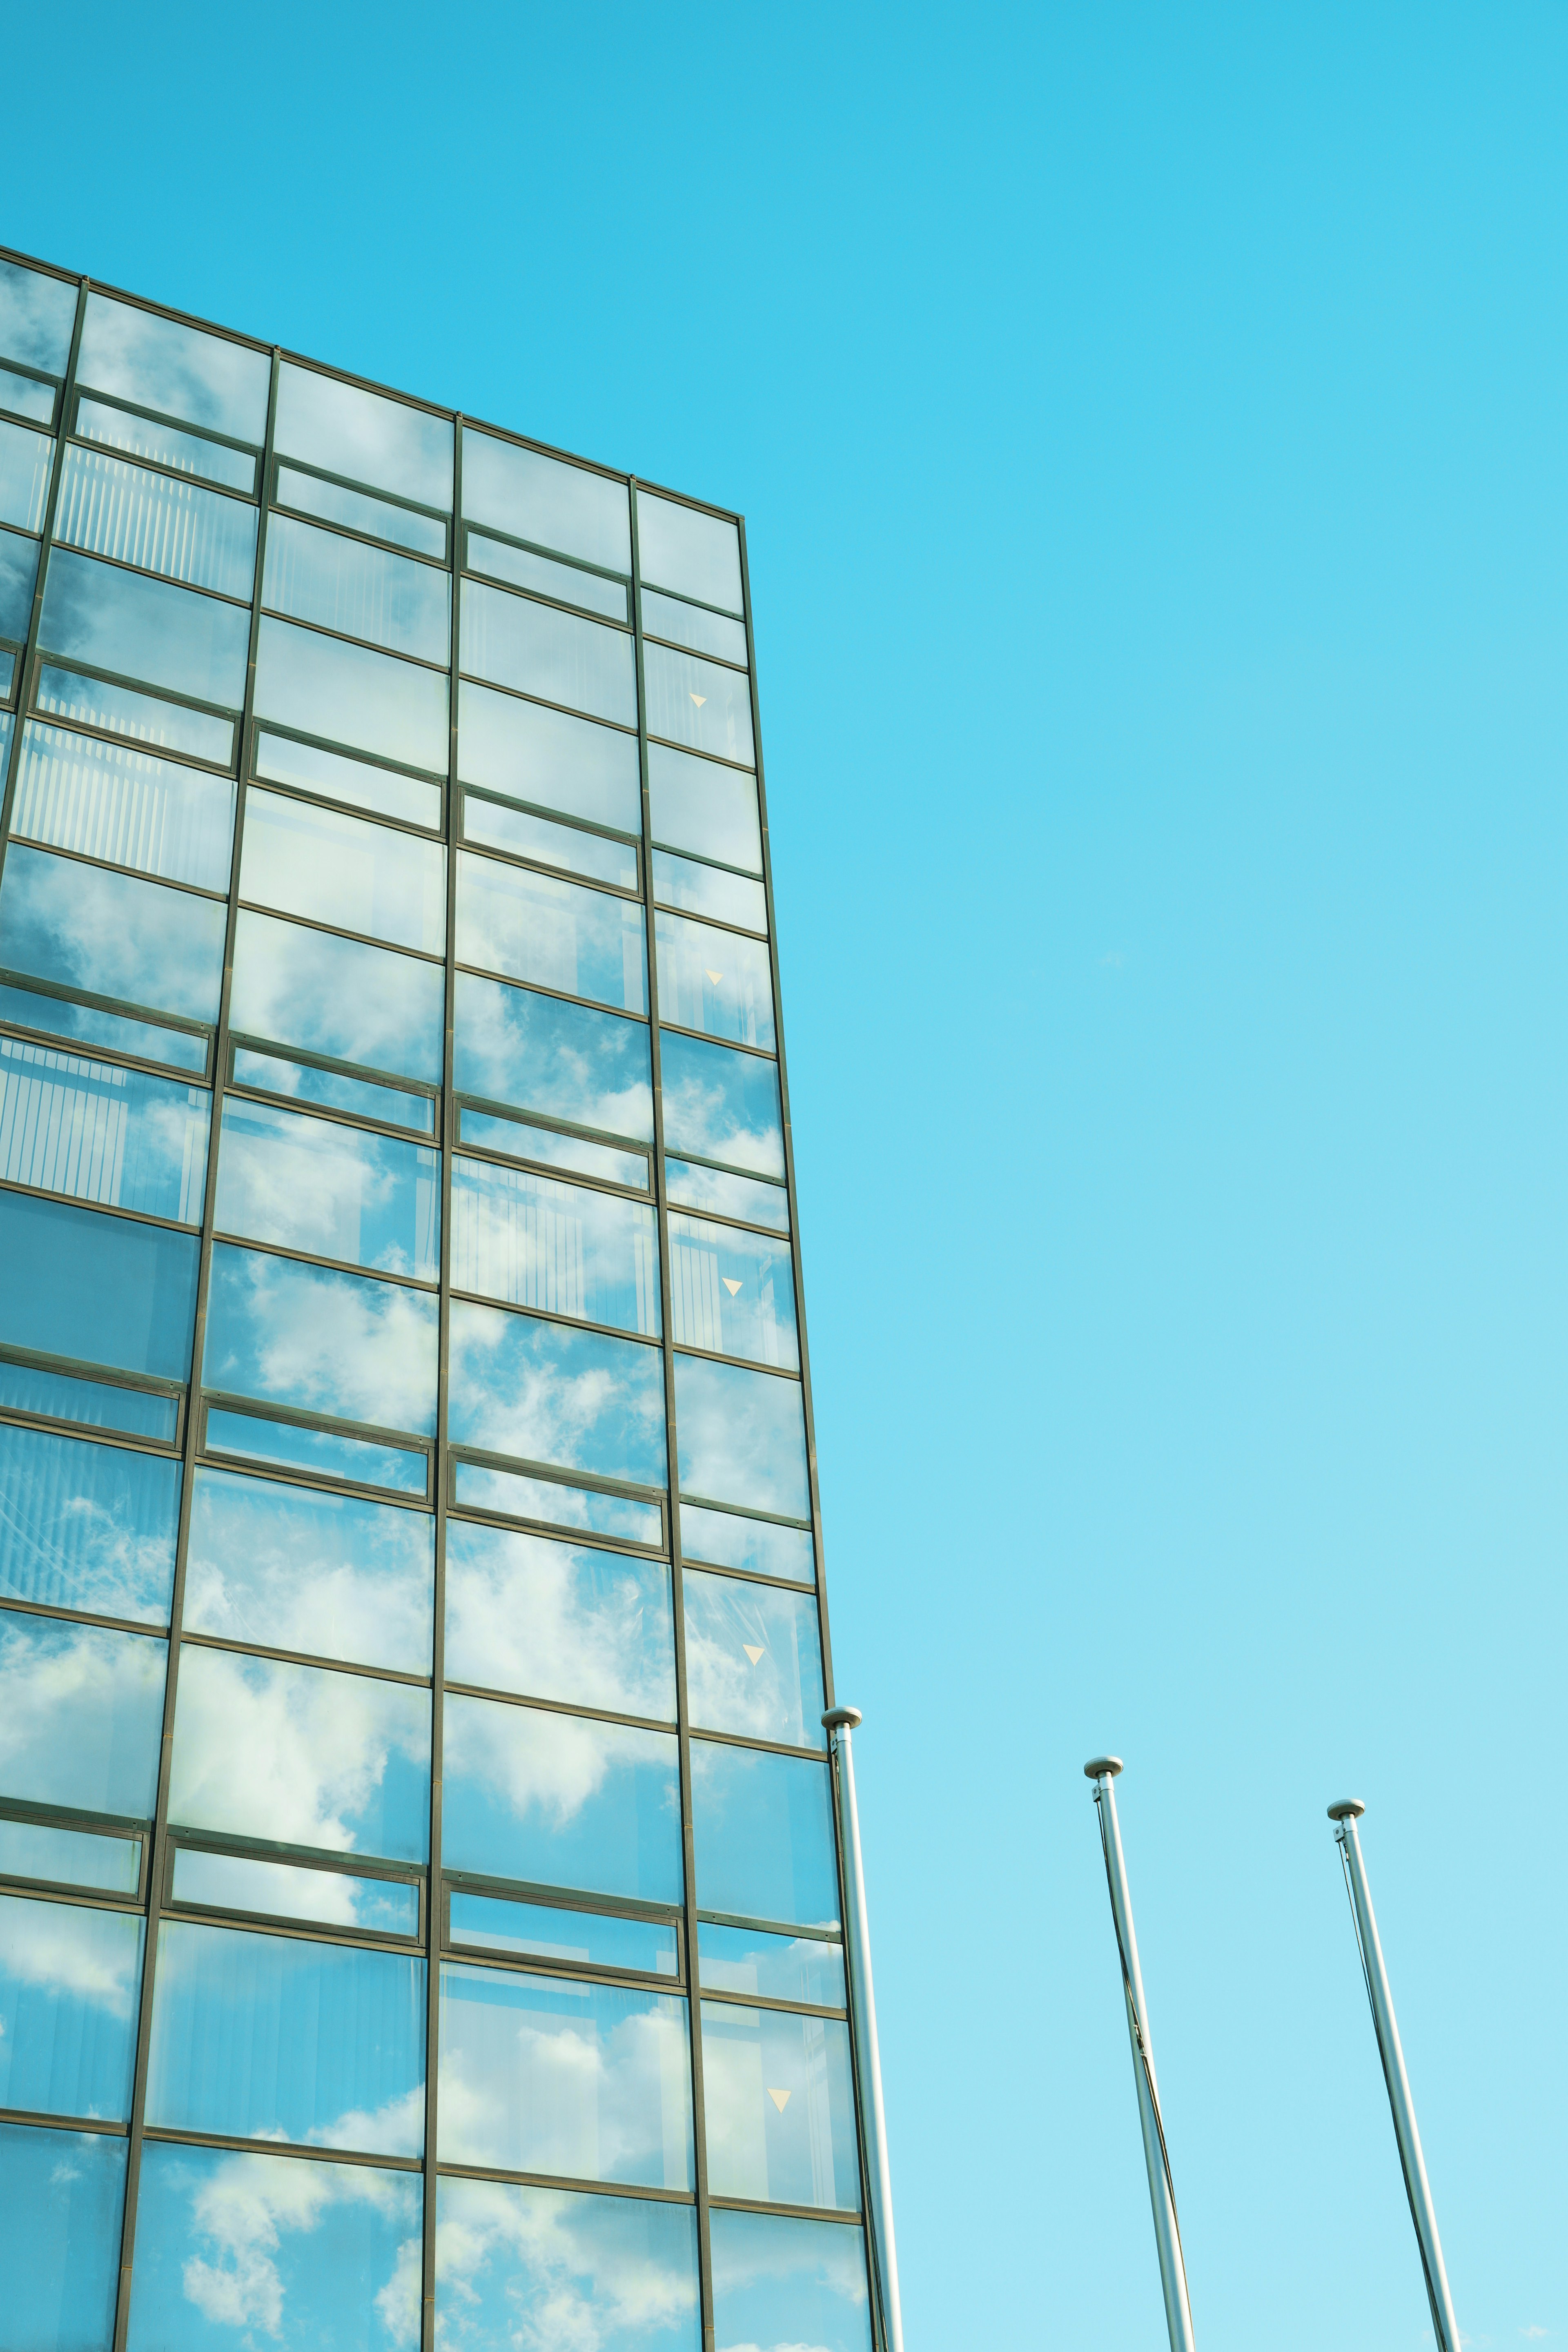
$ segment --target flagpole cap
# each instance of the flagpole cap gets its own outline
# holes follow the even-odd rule
[[[1354,1819],[1363,1814],[1366,1809],[1364,1802],[1357,1799],[1347,1799],[1331,1803],[1327,1810],[1329,1819],[1337,1822],[1348,1818]]]
[[[1113,1778],[1121,1774],[1124,1768],[1121,1759],[1112,1755],[1092,1758],[1083,1767],[1085,1776],[1093,1781],[1104,1777]]]
[[[863,1720],[862,1712],[856,1707],[841,1706],[829,1709],[823,1714],[821,1720],[824,1727],[831,1731],[841,1727],[851,1730],[860,1726]]]

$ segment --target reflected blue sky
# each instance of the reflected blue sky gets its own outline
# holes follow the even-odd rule
[[[667,1190],[670,1205],[736,1219],[787,1234],[789,1228],[788,1196],[784,1185],[670,1158],[666,1162]]]
[[[671,1031],[660,1038],[666,1143],[669,1150],[730,1164],[762,1176],[782,1179],[785,1171],[777,1067],[771,1060]]]
[[[662,1357],[657,1348],[456,1299],[451,1307],[448,1424],[452,1443],[646,1486],[662,1485],[667,1477]]]
[[[173,1899],[175,1903],[252,1914],[268,1914],[321,1927],[351,1927],[378,1934],[415,1937],[419,1925],[419,1888],[412,1883],[295,1864],[271,1862],[182,1844],[174,1854]]]
[[[0,1592],[51,1606],[157,1623],[166,1621],[173,1581],[182,1470],[177,1461],[7,1424],[0,1426]]]
[[[229,1098],[225,1101],[220,1133],[216,1211],[218,1230],[376,1270],[436,1280],[439,1271],[440,1167],[436,1150],[301,1113]]]
[[[707,2146],[710,2189],[715,2195],[858,2211],[860,2197],[848,2028],[844,2021],[783,2011],[705,2001],[700,2004]]]
[[[699,1981],[704,1989],[839,2008],[846,2006],[847,1991],[843,1947],[840,1943],[703,1922],[699,1928]]]
[[[9,968],[64,986],[204,1022],[216,1020],[226,913],[221,902],[16,843],[8,850],[0,887],[0,958]]]
[[[690,1720],[701,1727],[785,1744],[819,1747],[826,1740],[820,1720],[825,1706],[817,1608],[812,1598],[767,1585],[688,1569],[683,1571],[686,1662]]]
[[[674,1361],[681,1490],[712,1502],[735,1504],[798,1519],[810,1517],[802,1389],[796,1381],[678,1353]]]
[[[0,1793],[31,1802],[142,1820],[151,1818],[156,1785],[167,1655],[163,1639],[0,1610]]]
[[[448,1681],[674,1722],[675,1667],[670,1571],[660,1562],[452,1519],[447,1534],[445,1671]]]
[[[679,1903],[682,1893],[678,1754],[675,1735],[449,1693],[444,1710],[443,1859],[450,1869],[536,1885],[660,1903]]]
[[[111,2341],[118,2282],[127,2142],[123,2137],[0,2123],[0,2249],[5,2252],[7,2323],[19,2344],[79,2352],[99,2352]]]
[[[657,1214],[648,1204],[459,1155],[452,1166],[452,1285],[489,1297],[656,1337],[660,1329]]]
[[[22,1026],[86,1046],[102,1046],[202,1076],[207,1065],[208,1041],[205,1034],[138,1020],[34,989],[0,984],[0,1017]],[[0,726],[0,756],[4,751],[4,729]]]
[[[697,2352],[700,2336],[695,2210],[688,2205],[443,2177],[437,2183],[437,2304],[441,2341],[458,2352],[491,2352],[504,2345],[570,2347],[582,2352]]]
[[[699,1738],[691,1742],[694,1832],[699,1900],[704,1909],[755,1919],[808,1926],[837,1926],[839,1912],[836,1850],[827,1765]]]
[[[0,341],[14,359],[54,375],[64,375],[75,320],[77,286],[7,260],[0,261]]]
[[[124,2120],[129,2116],[140,1989],[142,1924],[140,1915],[0,1895],[0,2107],[106,2120]]]
[[[236,1030],[257,1038],[434,1084],[441,1080],[443,1058],[444,980],[440,967],[402,953],[342,939],[263,914],[241,912],[237,919],[230,1019]]]
[[[458,971],[456,978],[455,1083],[459,1091],[645,1143],[652,1140],[651,1056],[647,1024]]]
[[[432,1294],[219,1244],[214,1250],[203,1379],[205,1386],[426,1436],[435,1433],[437,1307]]]
[[[237,712],[243,701],[250,617],[247,608],[57,547],[48,561],[39,628],[40,644],[51,654]]]
[[[182,1381],[187,1379],[195,1303],[197,1237],[37,1196],[0,1191],[0,1258],[8,1276],[0,1290],[0,1339],[13,1347]]]
[[[812,1584],[815,1580],[814,1540],[808,1529],[777,1526],[766,1520],[683,1504],[681,1507],[682,1550],[684,1558]]]
[[[719,2210],[710,2216],[717,2352],[872,2352],[864,2235],[860,2227],[783,2216],[766,2216]]]

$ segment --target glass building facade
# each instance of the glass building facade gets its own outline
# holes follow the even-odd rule
[[[0,2338],[7,2352],[516,2347],[620,2352],[874,2346],[833,1774],[820,1717],[832,1697],[743,537],[737,519],[15,257],[0,258]]]

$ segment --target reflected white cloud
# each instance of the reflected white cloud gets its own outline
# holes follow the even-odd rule
[[[663,1371],[659,1353],[655,1349],[455,1300],[450,1323],[450,1433],[454,1442],[496,1453],[644,1485],[662,1484],[666,1475]]]
[[[246,911],[237,919],[231,1016],[235,1029],[266,1041],[295,1046],[397,1075],[435,1082],[441,1077],[444,978],[439,967],[390,949],[363,945],[269,916]]]
[[[666,1144],[669,1150],[722,1161],[769,1178],[784,1177],[781,1107],[775,1064],[758,1055],[742,1054],[730,1047],[671,1032],[660,1038]]]
[[[21,1800],[147,1820],[153,1812],[167,1648],[163,1640],[0,1612],[0,1789]]]
[[[11,1896],[0,1896],[0,1970],[16,1985],[38,1988],[102,2009],[116,2019],[131,2020],[136,2007],[141,1948],[141,1921],[123,1914]]]
[[[704,2102],[710,2187],[716,2195],[858,2210],[860,2202],[847,2025],[839,2021],[707,2002],[702,2007]]]
[[[498,2183],[446,2179],[437,2189],[437,2342],[483,2351],[505,2342],[520,2352],[695,2352],[699,2329],[695,2221],[691,2209]]]
[[[330,472],[437,508],[451,508],[454,429],[450,422],[382,394],[340,382],[291,362],[280,369],[275,436],[277,450]]]
[[[796,1381],[678,1354],[675,1370],[680,1489],[682,1493],[802,1520],[810,1515],[802,1389]]]
[[[826,1738],[819,1722],[825,1703],[816,1605],[808,1597],[689,1570],[684,1574],[686,1664],[691,1721],[703,1727],[796,1745],[820,1746]]]
[[[652,1206],[559,1181],[458,1155],[453,1160],[452,1281],[455,1287],[511,1303],[657,1337],[660,1328],[657,1220]]]
[[[165,1620],[174,1571],[180,1471],[174,1462],[14,1426],[0,1427],[0,1589],[26,1600],[124,1619]]]
[[[616,1843],[616,1830],[637,1843],[638,1801],[636,1775],[666,1782],[663,1828],[668,1832],[676,1818],[674,1801],[677,1757],[670,1734],[452,1695],[444,1716],[444,1769],[452,1816],[451,1857],[464,1853],[463,1866],[516,1877],[590,1887],[600,1884],[605,1865],[595,1871],[577,1853],[575,1874],[563,1854],[552,1868],[537,1848],[537,1838],[572,1828],[595,1798],[612,1797],[618,1818],[614,1824],[598,1823],[598,1843]],[[465,1819],[469,1806],[489,1812],[502,1806],[520,1832],[531,1828],[534,1843],[479,1856],[466,1851],[475,1833]],[[632,1885],[618,1891],[660,1896],[666,1890]]]
[[[0,950],[11,967],[92,992],[205,1021],[216,1017],[226,912],[220,904],[128,875],[82,864],[18,844],[8,852],[0,895]]]
[[[446,1670],[448,1680],[671,1721],[675,1713],[675,1667],[668,1569],[660,1564],[452,1520],[447,1530]]]
[[[861,2228],[786,2216],[754,2215],[720,2209],[713,2213],[711,2226],[716,2341],[721,2352],[871,2352],[864,2234]]]
[[[259,446],[264,438],[270,367],[265,353],[93,292],[89,296],[78,365],[78,381],[100,391],[119,394],[138,404]]]
[[[273,1400],[345,1419],[428,1436],[434,1430],[437,1381],[437,1307],[431,1295],[221,1244],[215,1249],[204,1379],[209,1388]]]
[[[530,991],[460,971],[457,977],[455,1040],[456,1082],[460,1091],[647,1144],[653,1139],[649,1033],[644,1024],[539,995]]]
[[[230,1099],[224,1105],[215,1217],[218,1230],[386,1272],[434,1281],[439,1271],[439,1156],[432,1148],[369,1133],[336,1121]]]

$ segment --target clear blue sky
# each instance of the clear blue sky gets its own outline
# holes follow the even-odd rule
[[[860,1764],[910,2352],[1042,2345],[1149,2352],[1164,2338],[1085,1755],[1112,1745],[1204,2352],[1396,2352],[1431,2339],[1325,1805],[1356,1792],[1461,2326],[1478,2347],[1568,2333],[1563,1676],[1568,1273],[1563,1036],[1568,979],[1567,19],[1546,6],[842,8],[112,9],[14,12],[6,32],[5,242],[746,511],[749,519],[839,1690],[866,1707]]]

